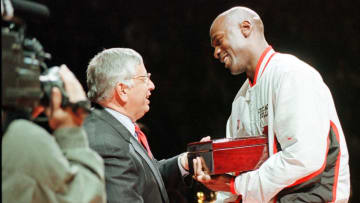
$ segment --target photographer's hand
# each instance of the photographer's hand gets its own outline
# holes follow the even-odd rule
[[[85,93],[80,83],[76,78],[74,74],[70,71],[66,65],[61,65],[59,70],[59,74],[61,78],[64,83],[65,90],[68,95],[69,99],[71,103],[75,103],[80,101],[87,100],[86,94]]]
[[[66,127],[76,127],[81,126],[85,118],[88,113],[84,110],[80,108],[75,112],[71,109],[73,108],[69,107],[61,108],[61,101],[62,97],[61,93],[59,89],[55,87],[52,90],[52,94],[51,99],[50,106],[45,109],[45,113],[49,120],[49,126],[54,130],[59,128]],[[87,100],[85,93],[81,85],[74,75],[65,65],[61,65],[59,72],[60,76],[64,83],[65,90],[68,95],[70,102],[75,103],[80,101]]]

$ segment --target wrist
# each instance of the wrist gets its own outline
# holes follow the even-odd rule
[[[232,176],[234,177],[231,177],[229,186],[230,188],[230,192],[233,194],[237,195],[235,188],[235,180],[236,176]]]
[[[188,172],[189,170],[187,156],[187,152],[186,152],[180,155],[180,164],[183,169]]]

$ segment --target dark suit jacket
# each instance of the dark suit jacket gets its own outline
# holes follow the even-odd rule
[[[169,202],[169,198],[166,189],[177,187],[177,184],[182,182],[181,174],[177,162],[177,156],[166,160],[159,161],[149,158],[146,151],[131,133],[117,120],[109,113],[103,109],[94,109],[85,121],[84,126],[89,138],[90,147],[99,153],[104,160],[105,166],[105,178],[107,198],[108,203],[115,203],[123,202],[128,203],[145,202],[154,203]]]

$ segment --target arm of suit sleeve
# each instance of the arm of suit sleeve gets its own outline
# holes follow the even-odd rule
[[[164,181],[164,182],[166,189],[177,188],[178,188],[180,184],[183,184],[183,178],[181,174],[180,169],[181,166],[178,165],[178,157],[180,156],[176,156],[171,158],[162,160],[158,162],[160,172]]]
[[[279,192],[284,188],[294,184],[300,183],[313,175],[322,171],[326,161],[327,145],[327,138],[329,131],[329,117],[327,111],[327,102],[322,89],[323,84],[321,78],[316,74],[310,71],[297,71],[284,74],[280,81],[278,88],[273,92],[274,104],[274,128],[276,137],[281,145],[282,150],[272,156],[257,170],[239,175],[235,180],[235,189],[237,194],[242,194],[244,202],[268,202]]]
[[[6,179],[5,183],[9,188],[5,195],[13,200],[10,201],[20,202],[26,199],[26,202],[46,202],[50,201],[69,202],[106,202],[105,190],[103,162],[100,156],[89,148],[85,132],[82,128],[65,128],[55,131],[55,138],[42,128],[26,120],[20,120],[14,122],[9,128],[6,136],[6,142],[9,148],[2,152],[9,153],[6,162],[6,170],[3,170],[3,179],[5,172]],[[17,188],[15,191],[9,187]]]
[[[193,183],[193,179],[192,176],[188,175],[183,176],[180,167],[182,167],[180,162],[179,164],[179,155],[168,159],[159,161],[158,163],[160,172],[165,185],[165,187],[169,196],[170,202],[186,202],[185,197],[186,194]]]

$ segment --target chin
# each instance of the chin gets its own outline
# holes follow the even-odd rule
[[[144,112],[145,110],[145,113],[149,111],[150,109],[149,105],[146,106]]]
[[[245,72],[243,68],[235,66],[236,65],[233,65],[229,67],[229,69],[232,75],[238,75]]]
[[[244,72],[236,69],[230,69],[231,74],[234,75],[238,75]]]

